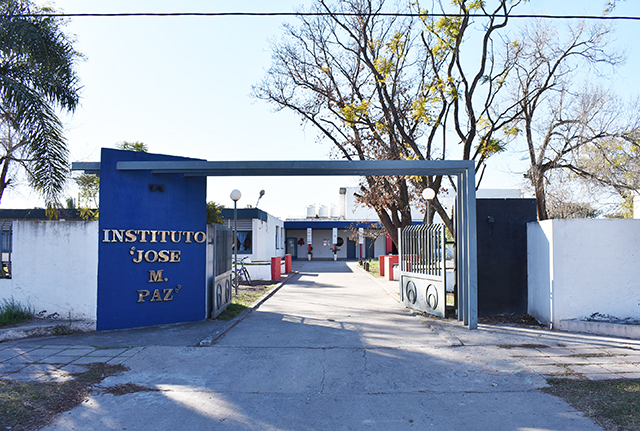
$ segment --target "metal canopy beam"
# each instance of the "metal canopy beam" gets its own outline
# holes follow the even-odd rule
[[[83,171],[88,174],[99,174],[100,170],[101,162],[72,162],[72,170]]]
[[[477,260],[475,182],[475,165],[473,161],[429,160],[425,161],[221,161],[214,162],[194,160],[190,161],[151,162],[147,161],[121,161],[116,163],[116,169],[120,171],[135,171],[146,170],[156,174],[182,174],[186,176],[219,176],[223,177],[242,176],[368,176],[405,175],[455,175],[458,179],[458,190],[456,196],[456,229],[459,242],[456,253],[460,271],[456,271],[459,291],[458,319],[463,321],[469,329],[477,329]],[[100,173],[100,162],[77,162],[72,164],[72,170],[83,170],[87,173]]]
[[[320,176],[324,175],[337,176],[388,175],[457,175],[475,167],[472,161],[222,161],[194,161],[152,162],[122,161],[117,163],[117,171],[129,171],[148,170],[155,174],[183,174],[187,176]]]

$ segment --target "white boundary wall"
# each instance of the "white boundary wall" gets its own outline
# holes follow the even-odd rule
[[[0,300],[12,298],[23,304],[32,306],[37,313],[44,311],[47,316],[56,313],[62,318],[96,320],[97,292],[98,245],[98,221],[13,221],[12,279],[0,279]]]
[[[640,220],[601,220],[584,219],[580,220],[549,220],[527,224],[528,255],[528,312],[543,323],[552,324],[555,329],[563,329],[561,321],[569,319],[583,319],[595,313],[607,314],[619,318],[640,318]]]

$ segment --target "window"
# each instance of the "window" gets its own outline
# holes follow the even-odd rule
[[[252,219],[237,219],[237,229],[236,244],[238,247],[238,254],[252,254]],[[233,231],[234,227],[234,219],[225,220],[225,225]]]
[[[237,230],[236,244],[238,248],[238,254],[252,254],[252,231],[243,231]]]

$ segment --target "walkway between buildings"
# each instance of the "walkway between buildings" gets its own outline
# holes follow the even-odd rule
[[[300,272],[257,309],[208,347],[194,347],[193,336],[183,327],[111,332],[15,341],[0,344],[0,373],[5,378],[61,378],[79,364],[97,361],[121,362],[131,370],[102,381],[102,388],[130,383],[157,389],[117,396],[96,391],[86,403],[58,417],[46,430],[203,430],[480,430],[597,430],[601,429],[561,400],[538,390],[547,384],[542,374],[554,372],[553,367],[592,378],[639,377],[640,344],[603,337],[584,336],[518,327],[481,325],[478,331],[470,331],[457,323],[424,318],[403,308],[382,286],[389,285],[364,273],[351,262],[297,262],[294,267]],[[202,337],[202,323],[191,327]]]

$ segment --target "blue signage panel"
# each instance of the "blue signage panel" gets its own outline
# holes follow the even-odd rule
[[[117,171],[116,164],[120,161],[183,161],[192,159],[163,155],[108,149],[102,149],[100,171],[99,255],[98,274],[97,330],[118,329],[202,320],[206,317],[206,177],[186,177],[181,174],[153,174],[149,171]]]

